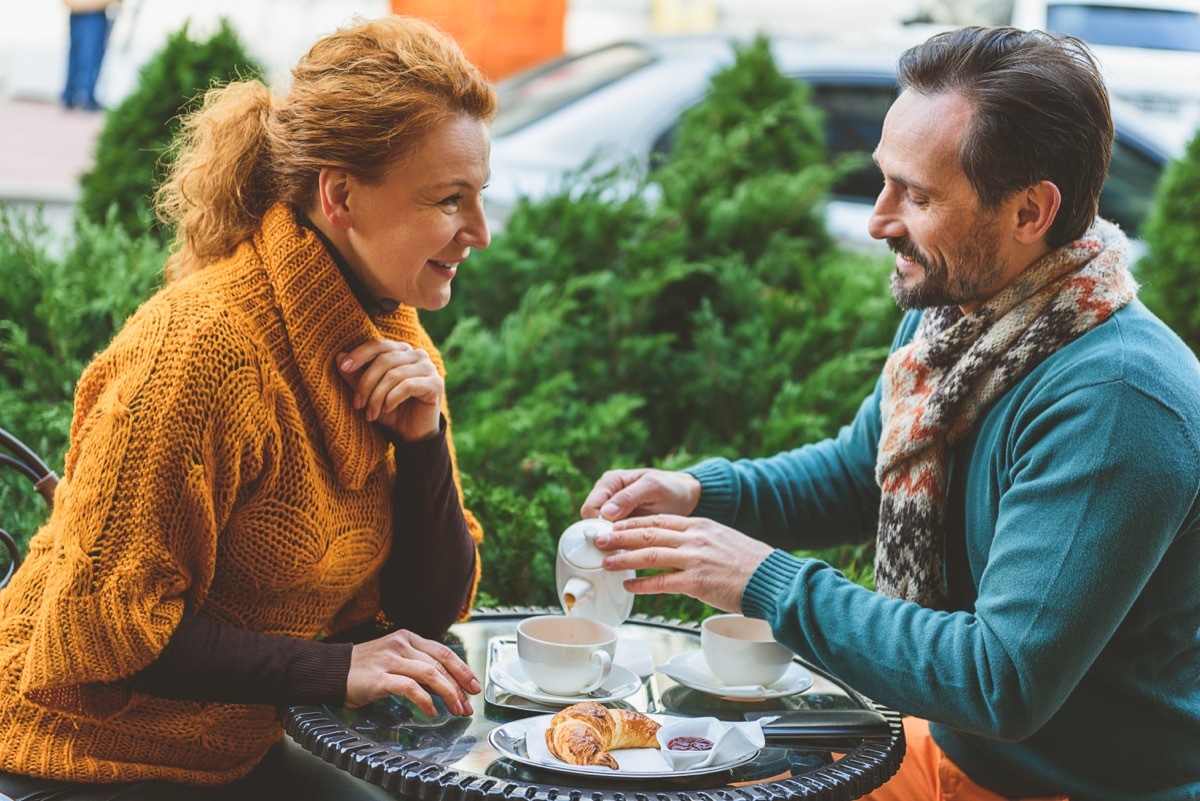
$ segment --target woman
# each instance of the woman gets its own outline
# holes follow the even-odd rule
[[[288,95],[279,100],[257,81],[210,90],[202,109],[185,122],[170,175],[157,197],[161,217],[178,231],[166,287],[141,308],[80,379],[65,473],[51,518],[31,542],[27,560],[0,600],[0,794],[58,791],[54,798],[87,797],[90,784],[157,780],[188,785],[226,785],[250,773],[282,735],[273,705],[286,702],[361,705],[395,693],[433,716],[435,695],[455,715],[470,714],[479,679],[449,649],[432,640],[469,610],[478,576],[479,525],[461,506],[446,424],[442,363],[415,312],[445,306],[456,269],[472,250],[490,243],[480,195],[488,175],[487,123],[495,110],[492,90],[447,37],[423,22],[392,17],[340,31],[317,43],[294,71]]]

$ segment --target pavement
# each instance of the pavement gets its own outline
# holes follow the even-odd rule
[[[103,123],[103,113],[68,110],[57,103],[0,97],[0,200],[24,202],[72,202],[78,194],[78,179],[92,164],[94,143]]]

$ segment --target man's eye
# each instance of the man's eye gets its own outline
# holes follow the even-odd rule
[[[439,205],[453,208],[457,206],[463,197],[462,194],[456,194],[446,198],[439,202]]]

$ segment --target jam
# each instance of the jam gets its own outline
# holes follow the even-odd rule
[[[713,749],[713,743],[705,738],[689,736],[681,736],[672,739],[668,743],[668,749],[675,751],[707,751]]]

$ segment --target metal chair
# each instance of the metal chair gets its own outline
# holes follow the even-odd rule
[[[34,452],[7,431],[0,429],[0,453],[0,466],[12,468],[33,482],[34,488],[45,500],[49,508],[53,509],[53,497],[59,478]],[[0,581],[0,587],[6,586],[20,564],[20,552],[15,537],[0,527],[0,540],[10,553],[10,563],[7,573]]]

